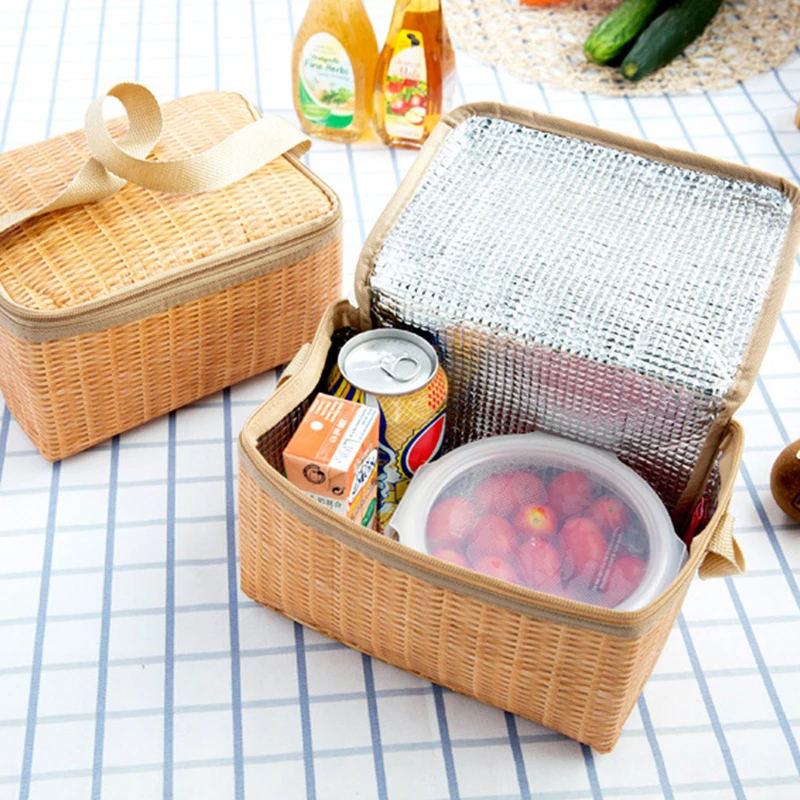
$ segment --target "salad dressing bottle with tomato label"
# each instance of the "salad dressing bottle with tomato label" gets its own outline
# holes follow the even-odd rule
[[[440,118],[449,109],[455,83],[455,56],[443,18],[441,0],[397,0],[387,39],[378,61],[375,91],[375,128],[387,145],[420,148]]]
[[[303,129],[309,135],[341,142],[350,142],[359,138],[368,127],[372,111],[372,96],[378,51],[377,41],[371,23],[361,0],[310,0],[308,9],[295,38],[292,59],[293,103]]]

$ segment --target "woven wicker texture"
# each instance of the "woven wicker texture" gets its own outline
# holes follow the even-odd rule
[[[32,343],[16,338],[0,326],[0,362],[3,366],[3,392],[6,403],[21,426],[46,458],[54,460],[73,454],[107,438],[291,359],[301,344],[311,338],[326,307],[341,295],[341,240],[335,239],[313,254],[289,266],[198,300],[104,331],[43,343]]]
[[[517,0],[446,0],[447,25],[457,47],[484,61],[496,65],[521,78],[543,82],[568,89],[610,95],[655,95],[665,93],[687,93],[725,87],[778,65],[792,52],[800,37],[800,4],[795,0],[726,0],[712,23],[698,40],[687,48],[684,55],[637,84],[624,80],[617,69],[589,64],[583,55],[582,46],[592,28],[616,4],[615,0],[574,0],[561,6],[520,10]]]
[[[666,614],[639,637],[623,638],[529,617],[439,587],[379,563],[300,522],[265,493],[245,468],[240,470],[240,565],[242,590],[253,599],[350,646],[458,692],[535,721],[605,752],[611,751],[667,639],[689,584],[676,594]],[[302,414],[299,408],[260,440],[261,452],[279,469],[281,452]]]
[[[62,210],[26,222],[0,236],[0,283],[14,302],[33,310],[53,310],[75,306],[131,286],[144,279],[276,234],[327,214],[332,208],[330,197],[285,159],[280,157],[246,178],[224,189],[195,195],[159,194],[129,183],[113,197],[94,204]],[[1,155],[0,212],[44,204],[60,191],[90,155],[83,132],[76,132],[30,147]],[[163,108],[165,131],[152,156],[158,160],[176,159],[208,149],[255,119],[251,108],[238,94],[204,93],[166,104]],[[121,122],[111,123],[112,133],[122,131]]]
[[[82,314],[83,303],[117,293],[128,304],[125,290],[146,279],[204,260],[225,265],[231,251],[249,244],[248,272],[237,281],[213,272],[201,292],[171,300],[154,309],[121,313],[106,331],[90,327],[41,342],[26,340],[0,325],[0,379],[6,404],[46,459],[63,458],[185,404],[289,360],[315,330],[324,309],[341,294],[341,239],[333,229],[310,235],[308,224],[323,219],[335,222],[339,213],[335,196],[288,159],[281,157],[224,190],[192,195],[162,195],[129,183],[108,200],[45,214],[0,235],[0,283],[14,303],[36,313],[74,308]],[[0,156],[0,170],[9,176],[0,189],[0,207],[8,211],[41,205],[60,191],[89,155],[82,133],[75,133]],[[205,150],[254,120],[253,109],[238,95],[208,92],[164,105],[165,132],[153,156],[171,160]],[[286,242],[300,225],[303,239],[294,261],[271,262],[270,246],[277,234]]]

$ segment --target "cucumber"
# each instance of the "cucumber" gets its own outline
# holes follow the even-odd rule
[[[597,64],[606,64],[613,60],[639,33],[658,12],[669,4],[666,0],[625,0],[615,8],[599,22],[591,32],[584,45],[584,52],[588,60]]]
[[[679,54],[704,31],[721,6],[723,0],[680,0],[676,4],[654,19],[642,33],[622,63],[621,68],[623,75],[631,81],[638,81],[668,63]]]

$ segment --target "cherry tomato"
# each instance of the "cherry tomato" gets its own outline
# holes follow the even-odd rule
[[[602,532],[596,524],[589,519],[577,517],[568,520],[562,527],[559,536],[563,557],[564,577],[568,580],[575,577],[579,578],[586,586],[590,586],[594,581],[601,566],[607,550],[607,542]]]
[[[518,585],[520,584],[519,578],[516,572],[510,564],[503,558],[496,556],[487,556],[477,560],[473,565],[473,569],[484,574]]]
[[[491,476],[485,479],[475,487],[473,498],[478,508],[486,513],[492,513],[510,517],[517,513],[520,508],[527,505],[539,505],[546,502],[547,494],[544,484],[538,476],[525,470],[512,471]]]
[[[613,563],[603,587],[604,594],[610,606],[615,607],[625,600],[639,587],[648,566],[644,560],[630,556],[619,558]]]
[[[548,505],[554,510],[561,520],[580,515],[585,511],[591,502],[592,492],[592,486],[585,473],[578,471],[565,471],[556,476],[550,483],[547,488]]]
[[[511,524],[503,517],[496,515],[487,515],[478,519],[473,528],[466,549],[467,556],[472,563],[486,556],[495,556],[506,558],[513,554],[516,548],[517,538],[516,532]]]
[[[592,503],[587,511],[586,516],[598,525],[605,535],[609,535],[616,532],[624,532],[628,525],[628,513],[624,504],[617,498],[610,496],[604,496]]]
[[[515,516],[513,522],[519,536],[524,538],[531,537],[536,537],[540,539],[548,539],[554,536],[558,530],[558,517],[552,509],[543,505],[529,505],[520,509]]]
[[[517,564],[519,572],[529,587],[534,589],[553,593],[561,587],[561,558],[556,548],[548,542],[536,537],[531,537],[519,545],[517,552]]]
[[[428,516],[426,530],[429,551],[441,549],[450,549],[461,550],[475,522],[476,516],[472,503],[462,497],[451,497],[440,501],[433,508]]]
[[[479,512],[498,514],[506,516],[512,508],[513,503],[509,488],[502,475],[494,475],[486,478],[476,485],[472,494],[472,498]]]

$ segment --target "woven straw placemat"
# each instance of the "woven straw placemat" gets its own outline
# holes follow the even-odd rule
[[[616,4],[618,0],[576,0],[557,6],[520,9],[517,0],[445,0],[446,21],[455,45],[461,50],[525,79],[544,82],[561,88],[610,95],[655,95],[665,93],[688,93],[723,88],[779,65],[794,50],[800,37],[800,0],[726,0],[710,26],[683,54],[659,71],[637,83],[624,80],[618,69],[593,65],[586,61],[582,51],[583,43],[596,23]]]

